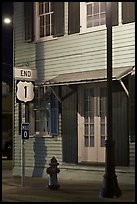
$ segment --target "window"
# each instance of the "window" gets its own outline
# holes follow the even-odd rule
[[[36,2],[36,40],[43,39],[46,37],[46,39],[52,38],[55,37],[63,36],[64,34],[64,2]]]
[[[45,87],[36,87],[35,90],[35,100],[33,109],[34,113],[34,120],[35,122],[34,127],[36,134],[41,134],[39,133],[45,134],[46,134],[46,135],[50,133],[50,92],[47,92],[47,90],[45,90]]]
[[[51,2],[39,2],[39,14],[40,26],[39,24],[40,32],[40,37],[48,36],[53,35],[53,3]]]
[[[99,29],[106,28],[106,2],[80,2],[80,31],[83,32],[91,31]],[[114,26],[118,25],[118,2],[112,2],[112,25]]]
[[[87,28],[92,27],[98,26],[100,25],[104,25],[106,22],[106,13],[105,2],[87,2]]]

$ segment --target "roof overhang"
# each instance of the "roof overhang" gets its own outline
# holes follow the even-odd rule
[[[107,69],[96,69],[98,70],[85,71],[70,73],[60,74],[57,76],[44,83],[45,85],[50,86],[66,85],[77,84],[87,83],[96,82],[106,81],[107,79]],[[128,75],[133,73],[134,71],[134,66],[125,66],[127,67],[123,67],[113,68],[112,73],[112,80],[119,80]]]

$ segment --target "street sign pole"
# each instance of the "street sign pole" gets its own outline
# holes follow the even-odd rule
[[[16,94],[17,98],[19,101],[23,101],[24,103],[20,103],[22,104],[21,108],[22,116],[22,122],[21,126],[22,134],[21,132],[22,137],[21,142],[21,184],[22,188],[24,186],[25,178],[25,140],[28,139],[29,139],[29,124],[24,122],[26,122],[26,105],[25,103],[28,102],[32,101],[34,97],[34,89],[33,91],[34,86],[32,82],[26,82],[19,81],[17,84],[17,90]],[[29,73],[30,75],[30,72],[26,72]]]
[[[22,137],[21,142],[21,151],[22,149],[21,154],[21,158],[22,156],[21,163],[21,168],[22,166],[21,171],[21,186],[24,187],[25,181],[25,146],[24,148],[25,144],[25,141]],[[22,103],[22,123],[23,123],[27,122],[25,121],[26,113],[26,109],[25,111],[26,108],[25,103]]]

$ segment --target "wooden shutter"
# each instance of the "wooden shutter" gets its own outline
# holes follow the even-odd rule
[[[68,2],[68,34],[70,34],[79,33],[80,31],[80,2]]]
[[[25,26],[24,24],[25,34],[25,41],[27,42],[31,42],[33,41],[34,29],[33,22],[34,24],[33,19],[34,21],[33,14],[33,2],[24,2],[24,22]]]
[[[135,21],[135,2],[122,2],[122,22],[123,24],[130,23]]]
[[[118,25],[118,2],[112,2],[112,26],[114,26]]]
[[[54,14],[53,18],[54,34],[55,37],[63,36],[64,34],[64,2],[54,2],[53,5],[53,9],[54,13],[53,16]]]
[[[50,98],[50,134],[53,135],[58,135],[58,103],[57,99],[53,93],[51,93]]]

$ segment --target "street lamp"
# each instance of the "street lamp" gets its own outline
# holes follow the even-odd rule
[[[7,17],[5,18],[4,19],[4,23],[6,24],[10,24],[11,23],[11,19]]]
[[[105,173],[103,177],[103,185],[100,193],[101,197],[106,197],[110,198],[117,197],[121,196],[121,192],[118,185],[116,173],[115,175],[115,168],[114,143],[112,135],[113,134],[112,121],[112,76],[112,3],[110,2],[106,2],[106,17],[107,35],[107,140],[105,141],[106,151],[106,152]]]

